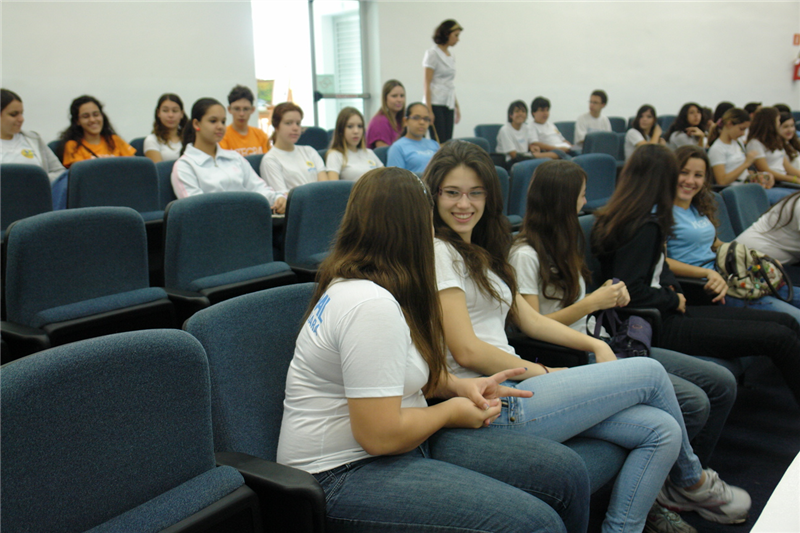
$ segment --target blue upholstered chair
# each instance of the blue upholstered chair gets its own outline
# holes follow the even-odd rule
[[[328,256],[330,246],[343,217],[354,181],[326,181],[309,183],[293,188],[288,195],[285,222],[284,259],[298,274],[300,281],[313,281],[319,264]]]
[[[6,320],[2,324],[2,335],[11,348],[12,355],[19,356],[50,347],[78,340],[117,332],[160,327],[174,327],[174,310],[163,288],[149,287],[145,229],[141,216],[132,209],[123,207],[71,209],[41,214],[15,222],[7,229],[6,294]]]
[[[248,478],[248,465],[258,465],[254,458],[275,462],[282,415],[286,376],[294,351],[295,341],[314,289],[313,282],[275,288],[238,297],[198,312],[183,327],[203,344],[209,360],[212,396],[211,411],[214,429],[214,444],[219,462],[236,466]],[[291,498],[277,496],[262,504],[263,511],[277,517],[268,521],[275,531],[321,531],[325,518],[325,497],[320,486],[310,474],[282,465],[272,464],[270,469],[293,487]],[[281,523],[280,516],[289,518]]]
[[[384,146],[380,147],[377,147],[372,150],[379,159],[380,159],[384,166],[388,165],[387,164],[388,156],[388,152],[389,146]]]
[[[474,127],[474,136],[485,139],[489,144],[488,152],[492,153],[496,151],[496,146],[497,136],[503,124],[479,124]]]
[[[721,195],[717,192],[712,192],[716,203],[717,211],[717,219],[720,224],[717,228],[717,237],[724,242],[730,242],[734,240],[736,236],[736,234],[733,228],[726,204]]]
[[[296,275],[286,263],[273,260],[272,239],[272,214],[268,200],[262,195],[251,192],[220,192],[189,197],[171,203],[165,212],[165,288],[176,306],[180,323],[197,310],[238,295],[296,282]]]
[[[138,137],[140,138],[135,138],[130,141],[130,146],[137,150],[135,156],[140,156],[145,157],[144,144],[145,137]]]
[[[574,143],[575,121],[561,121],[553,123],[555,126],[568,142]]]
[[[326,130],[322,128],[313,126],[308,126],[299,138],[296,144],[299,145],[305,145],[313,147],[316,150],[322,150],[328,148],[328,134]]]
[[[733,229],[736,235],[740,234],[758,220],[761,215],[769,209],[770,205],[765,191],[760,185],[753,183],[751,184],[743,184],[727,187],[722,190],[721,195],[725,202]]]
[[[490,152],[490,143],[482,137],[478,136],[476,137],[463,137],[456,140],[462,141],[469,142],[476,145],[481,147],[482,149],[488,153]]]
[[[616,183],[616,176],[617,164],[615,158],[608,154],[596,153],[577,156],[573,161],[583,168],[587,174],[586,195],[587,203],[584,210],[588,211],[592,211],[606,204],[614,191]]]
[[[511,179],[510,190],[508,200],[508,217],[515,215],[520,216],[520,221],[524,217],[526,206],[526,198],[529,185],[535,169],[541,164],[550,159],[533,159],[514,164],[511,169]]]
[[[245,158],[250,164],[254,171],[260,176],[260,165],[263,158],[264,154],[254,154],[252,155],[245,156]]]
[[[620,151],[619,144],[619,138],[617,134],[613,132],[599,132],[589,132],[585,137],[582,154],[584,155],[591,154],[607,154],[617,159]]]
[[[0,169],[0,225],[3,232],[14,221],[38,214],[52,211],[51,185],[47,174],[39,165],[17,164],[1,164]]]
[[[626,133],[626,120],[622,117],[608,117],[612,128],[612,132],[617,133]]]
[[[82,531],[221,531],[223,527],[238,531],[258,531],[261,523],[257,495],[244,485],[243,476],[230,466],[216,467],[213,446],[208,365],[202,346],[187,333],[177,330],[154,330],[116,334],[53,348],[3,366],[2,373],[2,532],[46,531],[56,533]]]
[[[677,117],[676,115],[665,115],[667,114],[658,116],[658,123],[662,130],[662,136],[666,134],[670,127]]]
[[[60,161],[63,161],[64,142],[59,139],[50,141],[47,145]]]
[[[508,203],[510,183],[510,178],[507,170],[501,166],[495,166],[495,169],[498,176],[502,194],[503,208],[503,213],[508,219],[514,231],[518,230],[523,219],[518,215],[508,216]]]
[[[169,203],[177,199],[171,181],[171,174],[175,163],[174,159],[173,161],[163,161],[155,164],[158,178],[158,183],[159,201],[158,208],[163,211]]]

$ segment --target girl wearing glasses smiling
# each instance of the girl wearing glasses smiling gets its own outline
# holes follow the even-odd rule
[[[631,450],[618,476],[603,526],[602,532],[642,531],[647,515],[668,473],[679,487],[692,486],[708,479],[690,446],[680,409],[667,374],[658,362],[642,357],[618,361],[604,342],[582,334],[536,312],[518,292],[513,269],[507,261],[512,238],[508,223],[502,215],[501,188],[491,161],[483,149],[462,141],[450,141],[432,158],[424,177],[437,202],[434,212],[436,276],[446,341],[448,370],[461,379],[489,375],[523,365],[527,370],[503,384],[533,393],[533,397],[511,397],[503,401],[500,416],[488,426],[512,434],[536,435],[562,442],[577,435],[605,440]],[[608,363],[558,370],[518,358],[508,341],[505,330],[507,317],[530,337],[576,349],[594,352],[598,360]],[[749,508],[749,497],[739,489],[733,489],[743,505]]]
[[[388,152],[387,166],[395,166],[409,170],[418,175],[422,175],[428,163],[439,148],[439,144],[433,140],[424,137],[431,123],[431,116],[426,105],[419,103],[412,103],[407,108],[403,123],[405,128],[403,136],[391,146]]]

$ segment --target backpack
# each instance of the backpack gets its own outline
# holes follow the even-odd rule
[[[717,251],[717,257],[716,264],[718,272],[727,280],[729,289],[727,294],[733,297],[748,300],[755,300],[767,294],[791,303],[793,296],[793,287],[791,283],[787,283],[788,277],[780,262],[758,251],[750,249],[735,241],[721,245]],[[788,298],[783,298],[777,291],[785,285],[788,285]]]

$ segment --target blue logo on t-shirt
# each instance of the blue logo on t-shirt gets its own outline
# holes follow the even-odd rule
[[[326,306],[330,302],[330,297],[326,293],[319,301],[312,312],[308,319],[308,323],[314,333],[317,334],[318,329],[323,321],[321,316]]]

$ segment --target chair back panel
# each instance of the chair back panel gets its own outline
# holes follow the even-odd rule
[[[39,311],[91,299],[149,287],[147,246],[144,223],[140,215],[132,209],[123,207],[100,207],[57,211],[42,214],[15,222],[7,230],[6,301],[8,320],[30,326]]]
[[[517,215],[524,218],[526,207],[526,198],[529,185],[536,168],[541,164],[550,159],[533,159],[514,164],[511,169],[511,179],[510,190],[508,200],[508,215]]]
[[[617,134],[613,132],[589,132],[586,136],[584,142],[582,154],[608,154],[616,159],[619,152],[619,140]]]
[[[185,332],[174,330],[148,330],[106,336],[64,345],[14,361],[2,367],[2,499],[2,532],[34,531],[65,532],[84,531],[103,523],[215,467],[211,423],[210,392],[207,363],[201,344]]]
[[[721,195],[725,202],[733,229],[736,235],[740,234],[758,220],[761,215],[769,209],[769,202],[765,190],[759,184],[752,183],[748,184],[742,184],[733,186],[729,186],[722,190]]]
[[[245,158],[254,170],[256,174],[260,176],[260,168],[261,162],[265,154],[253,154],[251,155],[245,156]]]
[[[489,148],[487,151],[491,153],[496,151],[497,136],[503,124],[479,124],[474,127],[474,133],[476,137],[480,137],[486,140],[489,144]]]
[[[169,203],[177,199],[171,181],[171,174],[176,160],[171,161],[163,161],[155,164],[158,178],[159,201],[158,210],[164,210]]]
[[[3,231],[14,221],[42,213],[52,211],[52,201],[51,188],[48,176],[44,169],[37,165],[19,164],[1,164],[0,169],[0,226]]]
[[[145,156],[144,146],[144,142],[145,138],[140,136],[139,138],[135,138],[130,141],[130,146],[137,150],[135,156]]]
[[[626,119],[622,117],[608,117],[612,128],[612,132],[617,133],[626,133]]]
[[[251,192],[220,192],[189,197],[171,203],[165,213],[165,286],[187,290],[193,280],[272,262],[272,214],[268,200],[260,194]]]
[[[183,327],[198,339],[206,351],[210,369],[215,450],[240,452],[275,461],[282,417],[287,372],[295,350],[295,342],[315,287],[314,282],[279,287],[241,296],[216,304],[193,315]]]
[[[553,123],[559,131],[564,137],[568,141],[571,143],[574,143],[575,126],[575,121],[562,121],[558,122]]]
[[[603,153],[592,153],[576,157],[572,160],[583,168],[588,177],[586,187],[586,196],[587,202],[602,200],[607,199],[613,194],[616,183],[616,161],[613,156]]]
[[[389,146],[383,146],[381,147],[377,147],[373,149],[374,154],[380,159],[384,166],[388,165],[387,164]]]
[[[328,148],[328,134],[326,130],[320,127],[310,126],[303,132],[297,142],[297,145],[305,145],[313,147],[316,150],[322,150]]]
[[[141,213],[158,211],[159,199],[158,174],[155,165],[149,158],[127,157],[107,157],[77,162],[70,167],[67,204],[69,208],[104,206],[121,206],[133,208]]]
[[[462,141],[469,142],[476,145],[481,147],[482,149],[488,153],[490,152],[490,145],[489,141],[479,136],[477,137],[463,137],[456,140]]]
[[[506,169],[500,166],[495,165],[495,169],[498,176],[503,199],[503,214],[508,215],[508,202],[510,182],[510,178],[508,173]]]
[[[716,214],[719,225],[717,228],[717,237],[724,242],[730,242],[734,240],[737,234],[734,232],[725,202],[719,193],[715,192],[712,192],[717,208],[717,212]]]

